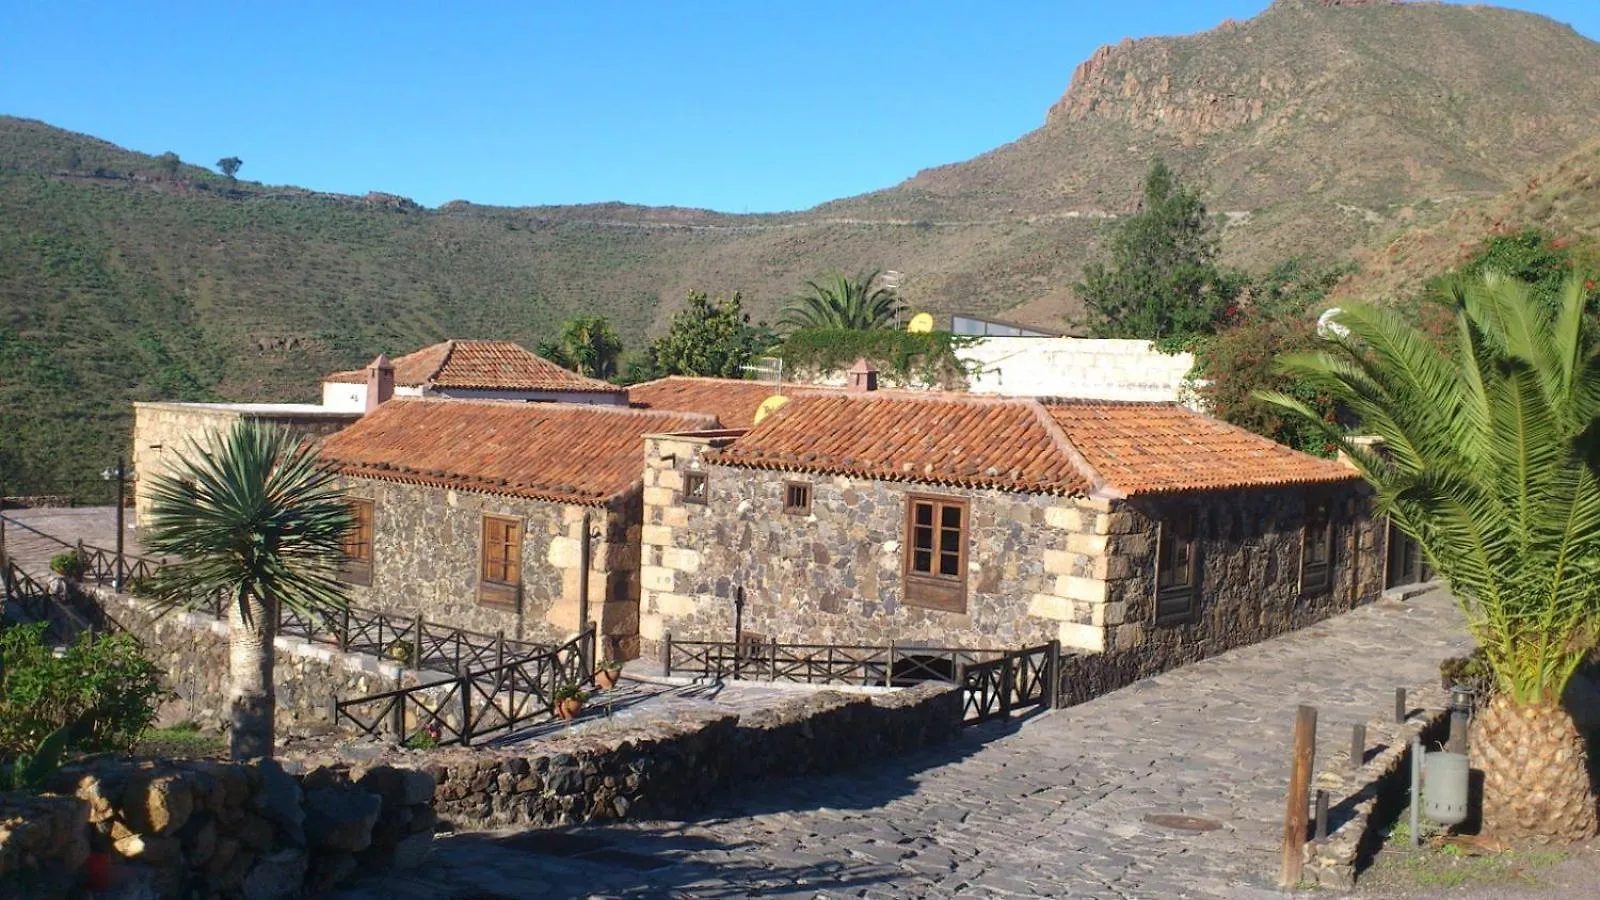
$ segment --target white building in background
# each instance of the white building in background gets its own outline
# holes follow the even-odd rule
[[[1166,354],[1155,350],[1150,342],[1142,340],[1059,337],[983,337],[956,352],[970,370],[969,391],[1020,396],[1078,398],[1136,401],[1180,401],[1193,405],[1186,381],[1194,362],[1192,353]]]

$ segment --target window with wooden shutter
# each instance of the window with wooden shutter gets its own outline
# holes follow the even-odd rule
[[[784,499],[783,512],[790,514],[805,515],[810,513],[811,507],[812,486],[809,482],[786,481],[784,485]]]
[[[480,601],[486,605],[515,608],[518,602],[521,568],[522,522],[516,519],[485,515],[483,519],[481,557]]]
[[[966,611],[966,578],[969,523],[967,502],[961,499],[912,495],[907,502],[906,542],[903,552],[905,602],[910,605],[961,613]]]
[[[1329,504],[1326,499],[1314,498],[1308,502],[1302,538],[1301,594],[1313,594],[1328,590],[1332,584],[1334,552],[1334,528]]]
[[[340,570],[341,579],[351,584],[370,585],[372,580],[373,552],[372,544],[373,536],[374,502],[366,499],[352,498],[347,501],[352,519],[352,528],[346,534],[343,541],[344,558]]]
[[[1193,510],[1180,510],[1170,514],[1158,524],[1158,539],[1155,608],[1155,624],[1159,626],[1181,624],[1194,621],[1199,593],[1197,538],[1197,520]]]

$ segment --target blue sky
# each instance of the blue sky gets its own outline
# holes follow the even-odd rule
[[[80,3],[63,0],[0,0],[0,112],[40,119],[152,154],[168,150],[207,166],[225,155],[244,159],[241,178],[349,193],[384,190],[433,206],[456,198],[505,205],[608,201],[707,207],[735,212],[795,209],[896,183],[922,168],[968,158],[1033,130],[1068,84],[1073,67],[1098,46],[1128,36],[1187,33],[1256,14],[1267,0],[1122,0],[1118,2],[905,0],[716,0],[481,3],[335,2]],[[1600,1],[1524,0],[1504,4],[1543,13],[1600,38]]]

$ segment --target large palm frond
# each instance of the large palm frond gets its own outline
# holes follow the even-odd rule
[[[1600,352],[1586,317],[1581,279],[1573,278],[1553,309],[1541,303],[1521,284],[1494,274],[1456,285],[1447,293],[1458,323],[1449,354],[1391,311],[1367,305],[1347,306],[1336,318],[1345,333],[1328,339],[1322,352],[1285,357],[1279,365],[1339,402],[1360,422],[1354,432],[1326,422],[1306,405],[1280,393],[1263,395],[1267,401],[1308,420],[1348,454],[1374,489],[1377,506],[1400,530],[1414,538],[1463,604],[1474,636],[1485,651],[1502,688],[1523,704],[1556,699],[1595,640],[1600,608],[1600,485],[1594,464],[1600,459]],[[1384,449],[1375,452],[1351,440],[1355,432],[1377,437]]]
[[[880,272],[875,270],[852,278],[840,272],[829,273],[820,279],[807,281],[804,292],[782,310],[779,325],[795,329],[868,330],[890,327],[903,308],[894,289],[880,283]]]
[[[167,606],[190,605],[220,592],[236,603],[250,595],[308,614],[344,605],[345,589],[335,575],[342,558],[342,540],[353,525],[350,510],[336,483],[336,473],[319,461],[310,442],[296,439],[281,429],[245,419],[217,438],[210,450],[191,439],[171,472],[153,477],[149,522],[141,537],[149,551],[176,559],[161,569],[150,588],[157,603]]]

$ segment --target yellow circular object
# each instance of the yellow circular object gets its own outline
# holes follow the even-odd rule
[[[934,328],[934,319],[931,314],[925,312],[914,315],[910,320],[906,329],[908,333],[930,333]]]
[[[754,415],[753,424],[758,424],[771,414],[789,402],[788,398],[782,395],[774,395],[765,399],[758,407]]]

